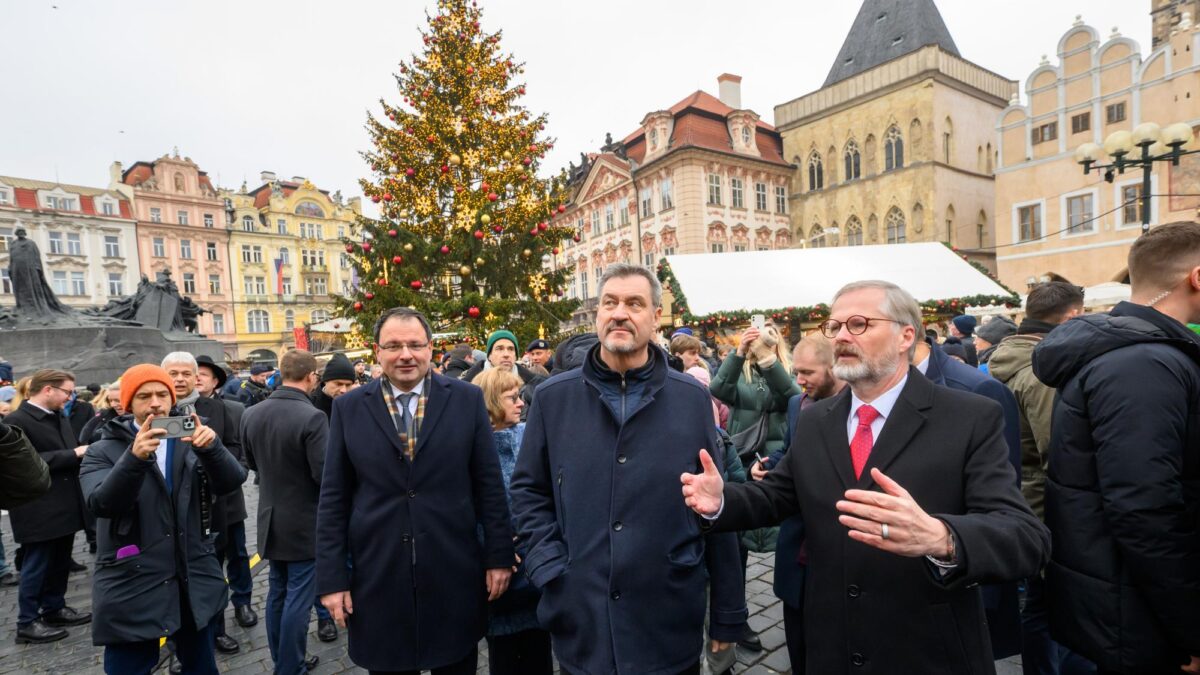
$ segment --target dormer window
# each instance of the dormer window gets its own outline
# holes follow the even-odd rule
[[[743,126],[741,130],[742,141],[743,145],[749,147],[752,141],[752,133],[751,129],[747,126]]]
[[[650,149],[653,150],[657,149],[658,141],[658,134],[657,129],[651,129],[649,135]]]

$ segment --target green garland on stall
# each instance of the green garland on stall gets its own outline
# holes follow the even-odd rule
[[[743,324],[747,323],[752,315],[761,314],[774,320],[788,322],[798,318],[802,323],[823,321],[829,317],[829,306],[823,303],[813,306],[724,311],[705,315],[697,315],[691,312],[687,299],[667,260],[663,257],[658,264],[657,277],[669,290],[673,297],[673,311],[685,325],[712,327]],[[960,314],[969,306],[1003,305],[1007,307],[1019,306],[1020,300],[1017,294],[1010,291],[1009,296],[991,295],[976,295],[924,301],[920,305],[925,316],[952,316]],[[982,266],[972,263],[986,273]]]

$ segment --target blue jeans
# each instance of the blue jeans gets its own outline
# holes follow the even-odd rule
[[[24,552],[19,588],[19,607],[18,626],[27,626],[45,613],[54,612],[66,606],[64,597],[67,586],[74,534],[52,540],[23,544]]]
[[[297,561],[272,561],[270,565],[269,586],[266,607],[266,622],[269,651],[274,662],[276,675],[302,675],[306,672],[305,659],[306,645],[312,607],[316,596],[315,571],[315,560]]]
[[[1025,580],[1025,600],[1021,615],[1022,631],[1022,669],[1024,675],[1095,675],[1097,668],[1091,662],[1057,643],[1050,637],[1045,599],[1045,581],[1039,576]]]
[[[185,675],[219,675],[214,652],[214,627],[211,622],[204,628],[198,630],[189,625],[178,630],[171,637],[177,657]],[[155,640],[106,646],[103,661],[105,672],[111,675],[150,675],[159,661],[159,640]],[[187,619],[186,624],[193,623]]]

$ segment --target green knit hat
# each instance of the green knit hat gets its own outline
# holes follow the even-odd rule
[[[501,329],[490,334],[486,343],[486,352],[489,357],[495,343],[501,339],[508,339],[513,343],[515,352],[519,353],[519,345],[516,336],[510,331]]]

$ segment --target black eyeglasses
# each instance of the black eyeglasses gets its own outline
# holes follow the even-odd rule
[[[857,315],[849,317],[845,322],[831,319],[820,324],[819,328],[824,336],[831,339],[835,338],[844,325],[851,335],[861,335],[866,332],[872,322],[884,322],[901,323],[894,320],[884,318],[868,317]]]
[[[74,390],[71,390],[56,386],[52,385],[47,385],[54,389],[64,393],[69,396],[73,396],[75,394]]]

